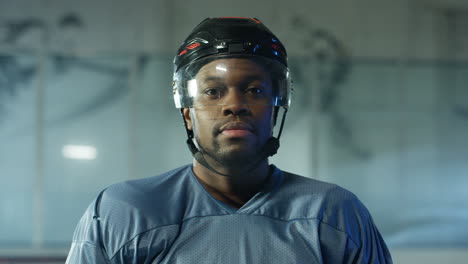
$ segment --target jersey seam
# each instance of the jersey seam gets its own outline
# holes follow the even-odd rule
[[[89,244],[95,246],[97,246],[97,244],[89,241],[81,240],[72,240],[72,243],[79,244]]]
[[[337,231],[344,233],[353,243],[357,248],[357,244],[352,238],[349,234],[348,232],[339,228],[338,227],[326,222],[321,219],[316,217],[312,217],[308,218],[309,217],[301,218],[295,218],[287,220],[270,216],[266,215],[256,214],[244,214],[246,215],[257,216],[261,216],[277,220],[285,222],[295,221],[302,220],[316,220],[320,223],[318,224],[322,223],[336,230]]]
[[[316,217],[293,218],[288,220],[266,215],[256,214],[244,214],[240,213],[237,215],[246,215],[251,216],[264,217],[284,222],[288,222],[306,220],[317,220],[320,224],[324,224],[340,232],[345,234],[350,241],[357,247],[357,244],[352,238],[346,231],[339,228]],[[111,261],[115,257],[120,250],[137,237],[145,233],[161,228],[171,226],[179,226],[185,222],[190,220],[194,218],[201,218],[217,216],[226,216],[232,214],[212,214],[214,215],[195,216],[184,219],[179,223],[162,225],[146,230],[135,235],[128,240],[114,253],[110,259]],[[96,246],[96,244],[89,242],[83,241],[79,243],[87,243],[92,244]]]
[[[137,237],[145,233],[161,228],[171,226],[177,226],[181,224],[182,223],[170,224],[159,226],[146,230],[135,235],[129,239],[124,243],[123,243],[121,247],[119,247],[109,260],[112,260],[122,248],[133,240]]]
[[[246,215],[257,216],[261,216],[277,220],[285,222],[295,221],[302,220],[317,220],[319,223],[320,224],[322,223],[336,230],[337,231],[344,233],[352,242],[357,248],[357,244],[352,238],[349,234],[348,232],[339,228],[338,227],[324,221],[323,220],[316,217],[307,218],[309,217],[301,218],[295,218],[288,220],[283,219],[270,216],[266,215],[256,214],[244,214]]]
[[[324,220],[319,220],[321,224],[322,223],[336,230],[345,234],[346,234],[346,235],[350,241],[354,244],[355,247],[359,247],[356,245],[358,245],[352,238],[349,234],[349,233],[336,227],[335,226],[323,221]]]

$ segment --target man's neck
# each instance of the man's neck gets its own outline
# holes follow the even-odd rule
[[[251,171],[244,173],[236,172],[227,168],[222,168],[220,172],[230,176],[223,176],[201,165],[198,161],[194,160],[193,165],[193,170],[195,175],[208,192],[214,197],[232,207],[240,208],[257,193],[264,185],[269,175],[269,168],[268,161],[266,158],[265,161],[260,163],[256,168]]]

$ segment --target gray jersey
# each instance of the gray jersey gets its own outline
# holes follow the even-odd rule
[[[256,264],[359,263],[392,263],[389,252],[368,211],[354,194],[338,186],[284,172],[274,167],[265,187],[239,209],[232,208],[216,199],[207,192],[194,175],[190,164],[158,176],[115,184],[103,191],[87,210],[77,226],[67,262],[71,264],[98,263],[134,263],[187,264],[191,263]]]

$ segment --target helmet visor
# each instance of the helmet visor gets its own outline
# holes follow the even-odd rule
[[[241,104],[247,107],[260,106],[275,106],[289,108],[291,95],[291,82],[287,67],[276,61],[266,58],[255,56],[237,56],[235,57],[224,56],[226,57],[215,56],[207,57],[193,62],[183,67],[174,74],[173,92],[175,104],[177,108],[192,108],[209,111],[235,104]]]

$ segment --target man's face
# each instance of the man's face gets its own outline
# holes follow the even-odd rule
[[[202,152],[217,161],[227,165],[245,165],[255,160],[265,143],[272,135],[272,121],[273,107],[272,82],[269,74],[263,66],[249,59],[241,58],[228,58],[213,61],[203,66],[189,85],[189,89],[194,95],[193,108],[184,109],[184,115],[189,129],[193,130],[195,138]]]

